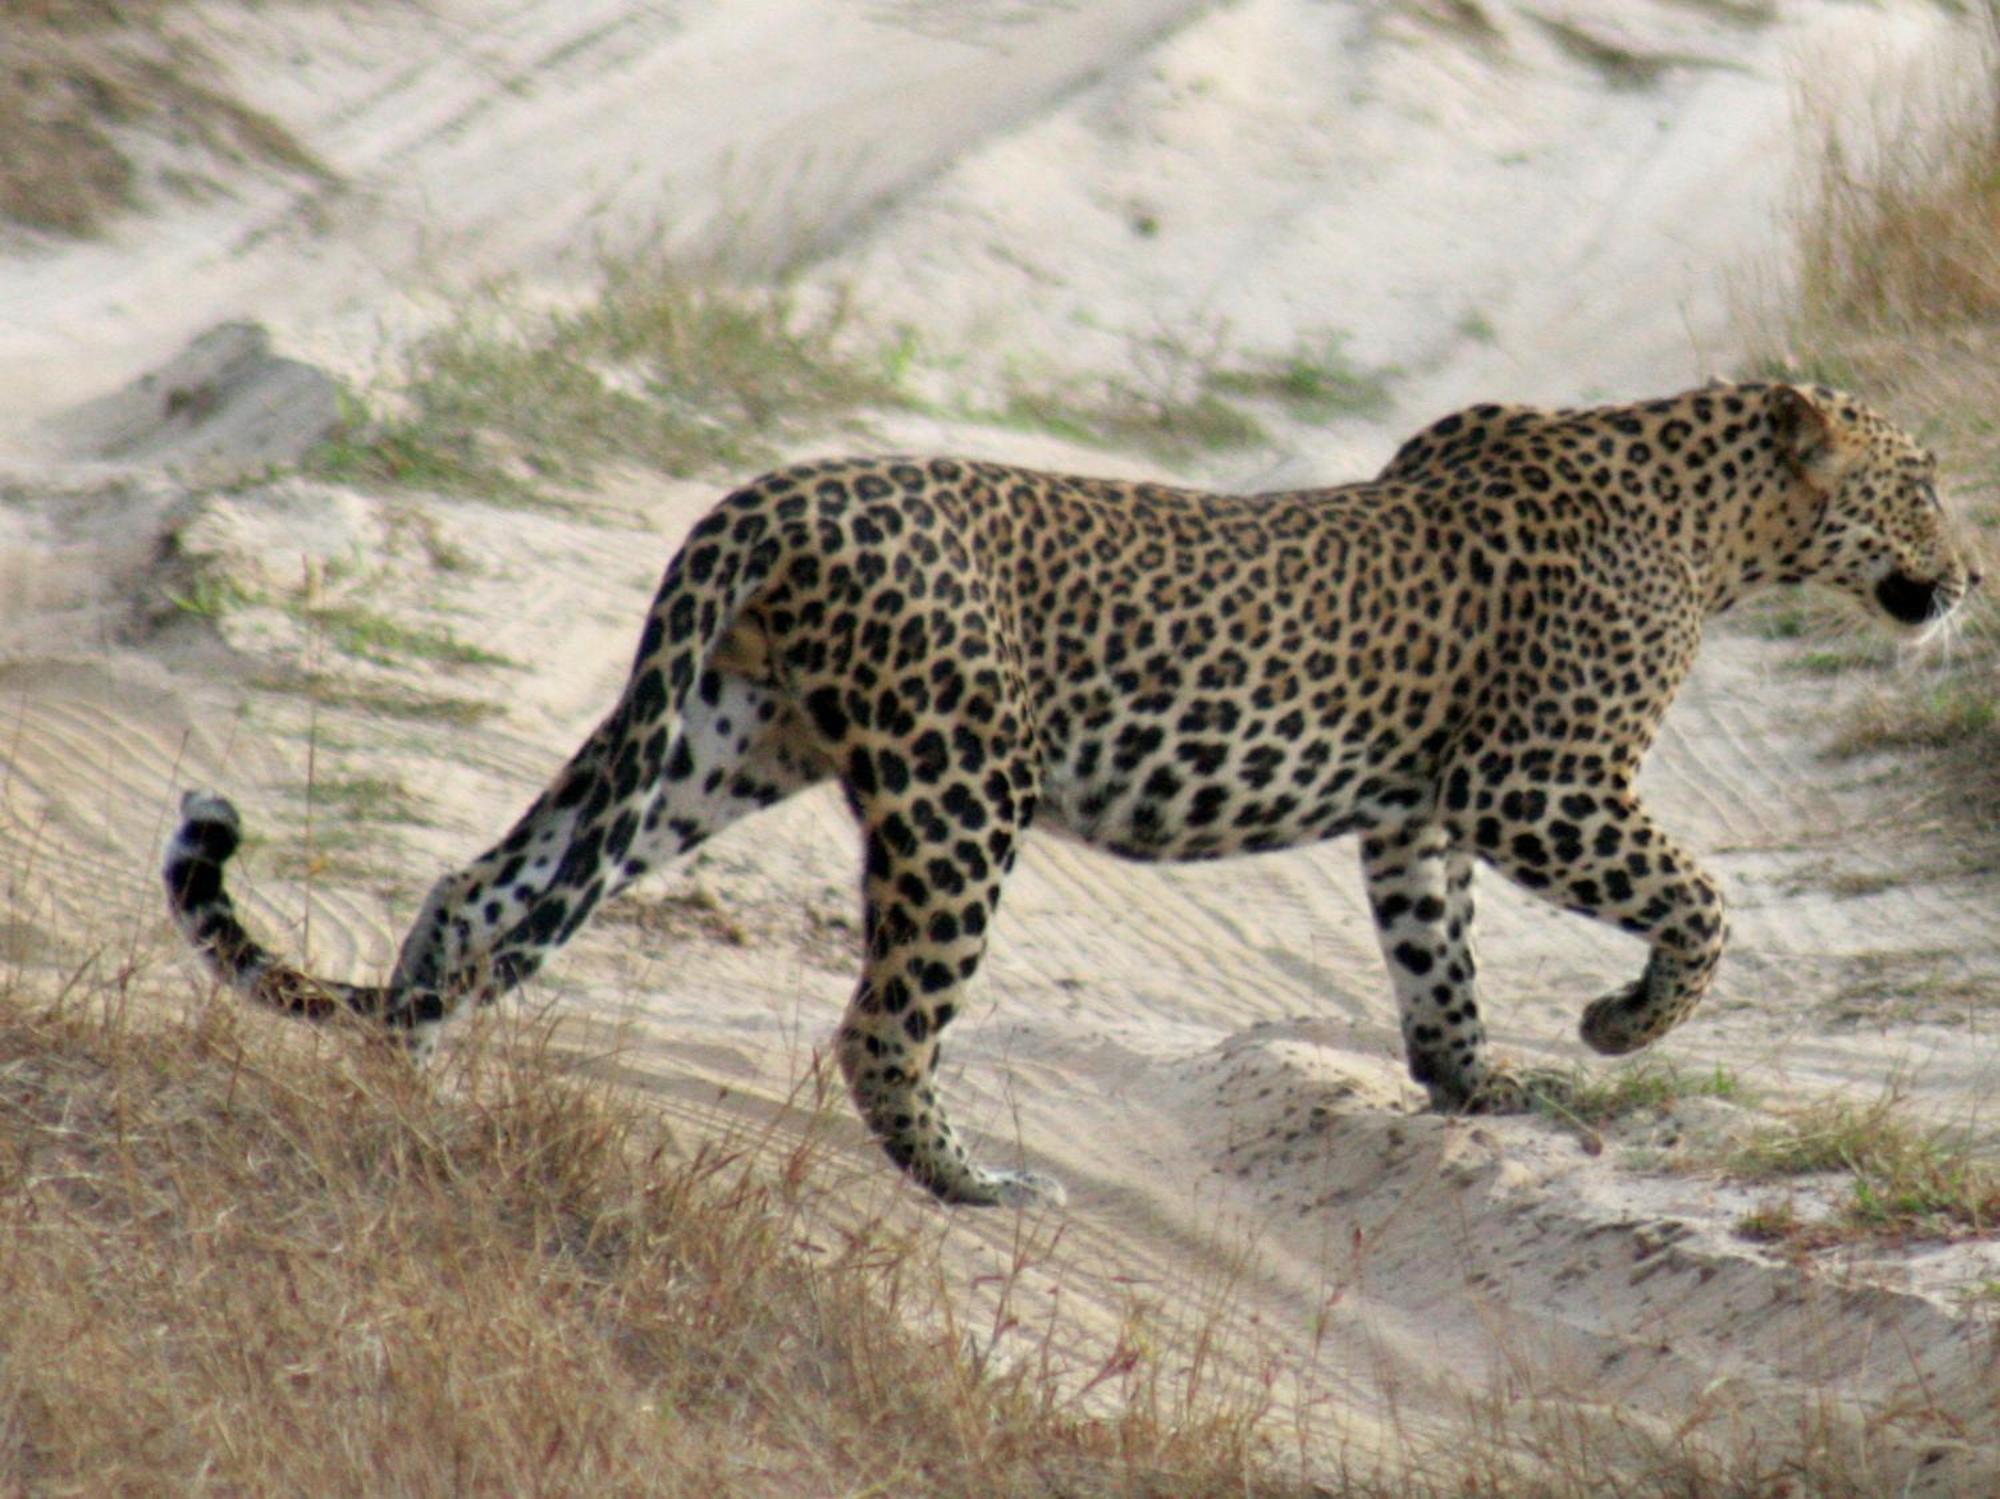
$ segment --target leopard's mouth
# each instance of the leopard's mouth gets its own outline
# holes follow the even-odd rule
[[[1875,598],[1882,609],[1895,620],[1910,626],[1923,625],[1946,614],[1957,600],[1957,591],[1948,589],[1935,580],[1920,580],[1898,570],[1883,577],[1875,586]]]

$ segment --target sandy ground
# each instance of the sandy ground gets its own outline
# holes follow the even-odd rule
[[[575,291],[597,252],[649,236],[751,273],[800,257],[805,294],[843,288],[871,328],[919,330],[920,373],[946,412],[991,405],[1009,380],[1121,377],[1161,342],[1274,353],[1333,336],[1360,367],[1394,373],[1386,412],[1280,432],[1279,451],[1207,462],[1215,483],[1328,482],[1378,465],[1402,430],[1474,395],[1555,401],[1662,393],[1732,360],[1746,287],[1775,262],[1801,82],[1898,73],[1948,34],[1939,7],[1785,3],[1769,25],[1693,0],[1565,5],[1560,15],[1641,58],[1641,78],[1583,58],[1534,6],[1484,5],[1497,34],[1468,33],[1449,4],[926,3],[632,5],[604,0],[441,1],[416,7],[203,7],[195,21],[236,65],[244,95],[289,125],[337,174],[330,185],[250,173],[195,202],[162,199],[88,246],[26,248],[0,267],[0,877],[0,962],[51,982],[84,960],[187,971],[157,910],[156,855],[179,786],[226,787],[265,836],[238,878],[253,920],[334,974],[379,972],[428,879],[502,830],[614,695],[658,567],[719,486],[616,475],[581,517],[354,492],[300,479],[211,481],[284,441],[239,404],[223,429],[102,399],[223,319],[256,318],[281,354],[363,378],[465,287],[499,275],[551,299]],[[932,1210],[894,1180],[845,1113],[797,1101],[853,979],[855,840],[834,797],[814,794],[741,828],[605,914],[529,997],[562,1017],[558,1044],[654,1095],[691,1140],[734,1126],[825,1129],[851,1162],[848,1213],[881,1214],[938,1239],[1000,1358],[1052,1344],[1084,1370],[1134,1319],[1188,1345],[1207,1319],[1225,1331],[1216,1367],[1270,1385],[1314,1454],[1370,1454],[1480,1418],[1543,1434],[1612,1422],[1672,1441],[1740,1441],[1922,1405],[1955,1419],[1882,1439],[1934,1453],[1912,1491],[1985,1493],[2000,1436],[1992,1318],[1967,1293],[2000,1277],[2000,1251],[1977,1243],[1785,1260],[1734,1236],[1737,1217],[1773,1193],[1669,1169],[1677,1151],[1742,1125],[1734,1105],[1700,1101],[1590,1140],[1543,1120],[1453,1121],[1419,1115],[1348,846],[1182,871],[1132,868],[1062,842],[1030,841],[949,1064],[957,1112],[988,1149],[1064,1177],[1069,1210],[1034,1223]],[[1941,1120],[1981,1127],[2000,1072],[2000,932],[1993,890],[1920,835],[1911,780],[1894,765],[1826,759],[1840,686],[1788,666],[1796,646],[1718,631],[1645,773],[1651,805],[1725,882],[1736,936],[1713,999],[1658,1050],[1684,1068],[1724,1065],[1770,1099],[1899,1091]],[[1636,971],[1633,944],[1482,881],[1483,956],[1497,1040],[1521,1057],[1570,1064],[1581,1004]],[[339,655],[277,608],[240,608],[210,622],[158,603],[190,558],[245,585],[442,625],[520,665],[382,668]],[[879,420],[877,443],[1124,473],[1150,465],[964,419],[903,414]],[[306,786],[378,781],[410,789],[404,811],[356,830]],[[317,410],[311,370],[259,362],[244,399]],[[476,725],[352,705],[361,691],[492,704]],[[272,690],[309,670],[341,693]]]

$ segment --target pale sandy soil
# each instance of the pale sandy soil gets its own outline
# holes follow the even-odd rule
[[[709,3],[439,0],[425,7],[205,7],[198,18],[252,100],[291,127],[338,175],[330,187],[247,173],[194,203],[164,197],[88,246],[23,246],[0,267],[0,386],[10,435],[0,485],[0,961],[34,981],[132,960],[194,984],[157,908],[156,855],[180,786],[226,788],[265,836],[237,878],[252,919],[332,974],[378,973],[428,879],[499,833],[613,697],[658,566],[721,485],[616,475],[580,517],[343,490],[298,479],[199,483],[182,426],[104,454],[103,428],[61,414],[134,378],[222,318],[258,318],[284,352],[363,379],[466,285],[505,274],[536,298],[575,293],[596,251],[649,234],[751,273],[803,253],[805,295],[843,287],[870,329],[920,329],[918,374],[945,413],[994,406],[1009,382],[1119,376],[1149,339],[1277,353],[1334,332],[1359,365],[1398,372],[1379,417],[1279,428],[1279,450],[1207,461],[1215,483],[1328,482],[1378,465],[1401,430],[1473,396],[1558,401],[1662,393],[1734,359],[1745,286],[1775,259],[1801,81],[1898,69],[1946,33],[1938,7],[1785,3],[1776,24],[1744,25],[1703,3],[1568,4],[1559,12],[1660,62],[1640,87],[1566,53],[1530,6],[1488,4],[1497,39],[1435,23],[1448,4]],[[998,1357],[1052,1343],[1084,1368],[1137,1310],[1163,1339],[1221,1327],[1219,1368],[1269,1380],[1314,1455],[1376,1453],[1482,1413],[1522,1433],[1624,1423],[1674,1440],[1732,1442],[1920,1407],[1953,1416],[1881,1437],[1939,1452],[1912,1491],[1979,1493],[1995,1465],[1994,1246],[1962,1243],[1783,1260],[1736,1237],[1737,1217],[1774,1192],[1669,1169],[1678,1150],[1742,1127],[1739,1108],[1711,1101],[1613,1128],[1602,1151],[1545,1120],[1453,1121],[1419,1114],[1347,846],[1181,871],[1133,868],[1056,841],[1030,842],[949,1065],[957,1111],[989,1151],[1063,1176],[1070,1207],[1041,1221],[934,1211],[892,1177],[844,1111],[787,1110],[852,985],[854,840],[835,797],[816,793],[739,829],[604,915],[529,996],[561,1019],[557,1043],[651,1093],[692,1142],[734,1125],[826,1128],[852,1193],[828,1215],[879,1214],[940,1241],[977,1326],[1022,1257]],[[1792,669],[1796,646],[1718,630],[1645,775],[1654,809],[1725,881],[1736,937],[1713,999],[1658,1050],[1684,1068],[1723,1064],[1770,1100],[1899,1090],[1936,1118],[1987,1129],[2000,1066],[2000,933],[1993,892],[1930,833],[1900,766],[1825,758],[1841,686]],[[1569,1064],[1581,1004],[1636,970],[1631,943],[1482,881],[1483,955],[1498,1040],[1520,1056]],[[451,629],[520,665],[376,668],[337,653],[279,608],[147,613],[180,557],[270,593],[297,591]],[[948,415],[882,416],[871,443],[1128,473],[1157,466]],[[476,726],[373,713],[259,685],[306,669],[348,685],[493,703]],[[303,843],[307,782],[399,781],[419,814],[352,831],[324,807]]]

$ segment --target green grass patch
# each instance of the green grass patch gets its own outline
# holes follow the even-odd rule
[[[500,654],[461,640],[445,627],[407,625],[357,605],[338,605],[300,609],[300,618],[324,633],[329,644],[342,653],[380,665],[396,666],[411,660],[458,666],[514,666],[519,664]]]
[[[1203,453],[1258,447],[1269,442],[1269,433],[1254,416],[1212,389],[1204,389],[1185,399],[1143,397],[1129,392],[1088,412],[1084,418],[1093,439],[1111,447],[1137,449],[1165,459],[1183,459]]]
[[[1787,669],[1804,675],[1826,677],[1846,675],[1851,672],[1880,670],[1893,663],[1893,651],[1885,641],[1857,641],[1846,645],[1809,650],[1785,663]]]
[[[1595,1127],[1636,1113],[1664,1110],[1685,1099],[1701,1097],[1749,1102],[1748,1090],[1742,1080],[1720,1064],[1707,1069],[1684,1069],[1671,1063],[1648,1060],[1620,1067],[1591,1070],[1579,1067],[1566,1079],[1559,1107],[1560,1115]]]
[[[1184,462],[1203,454],[1264,446],[1271,440],[1265,427],[1235,402],[1205,390],[1186,396],[1146,394],[1125,385],[1089,392],[1070,387],[1036,389],[1017,384],[997,410],[965,409],[960,416],[1010,429],[1048,434],[1085,446],[1142,452],[1167,463]]]
[[[1817,631],[1822,611],[1802,588],[1786,587],[1765,594],[1746,602],[1738,616],[1747,630],[1758,638],[1783,641],[1803,638]]]
[[[301,789],[299,794],[314,807],[318,815],[336,817],[347,823],[427,825],[428,821],[412,793],[399,779],[358,775],[354,777],[320,777]]]
[[[351,422],[349,431],[312,454],[308,467],[325,478],[430,489],[508,503],[551,504],[561,490],[587,485],[605,462],[632,462],[676,476],[767,461],[781,440],[874,407],[904,404],[894,349],[876,355],[849,349],[842,308],[808,314],[782,289],[746,289],[707,284],[654,260],[607,262],[596,297],[579,309],[527,314],[495,293],[415,346],[402,378]]]
[[[1960,1132],[1913,1122],[1903,1115],[1893,1093],[1864,1106],[1836,1098],[1813,1104],[1736,1142],[1722,1163],[1727,1174],[1746,1183],[1830,1173],[1847,1177],[1846,1194],[1830,1219],[1803,1220],[1789,1203],[1769,1204],[1738,1228],[1746,1234],[1811,1247],[1863,1239],[1889,1240],[1985,1237],[2000,1231],[2000,1163]]]
[[[474,432],[441,424],[422,408],[406,416],[379,416],[357,402],[352,419],[341,434],[315,447],[301,467],[315,477],[365,488],[395,487],[478,498],[497,504],[515,504],[527,507],[555,506],[555,498],[487,450]]]
[[[1176,338],[1160,337],[1136,342],[1132,358],[1138,376],[1093,388],[1075,383],[1043,388],[1017,378],[998,412],[963,412],[971,418],[1056,435],[1081,444],[1138,451],[1171,464],[1207,454],[1263,447],[1272,439],[1257,411],[1274,409],[1301,422],[1380,417],[1389,409],[1394,372],[1365,370],[1343,356],[1340,337],[1329,333],[1286,355],[1248,358],[1225,356],[1220,334],[1211,333],[1202,350]]]
[[[1315,343],[1290,354],[1217,371],[1207,379],[1211,390],[1222,395],[1274,402],[1299,421],[1319,421],[1342,417],[1380,417],[1390,408],[1393,372],[1360,367],[1345,355],[1339,335],[1326,335]]]
[[[175,611],[198,618],[214,620],[259,601],[258,596],[224,573],[211,567],[196,566],[182,587],[165,589],[165,597]]]
[[[1624,1118],[1670,1112],[1677,1103],[1693,1098],[1719,1098],[1747,1104],[1753,1101],[1744,1082],[1719,1064],[1709,1069],[1684,1069],[1669,1063],[1647,1059],[1624,1066],[1596,1070],[1579,1066],[1564,1070],[1530,1074],[1522,1079],[1531,1112],[1574,1130],[1594,1155],[1603,1147],[1599,1130]]]

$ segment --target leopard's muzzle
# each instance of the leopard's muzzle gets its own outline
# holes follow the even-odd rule
[[[1892,618],[1905,625],[1920,626],[1943,618],[1980,582],[1980,574],[1969,571],[1962,586],[1954,588],[1938,580],[1922,580],[1898,570],[1885,575],[1876,585],[1874,592],[1877,603]]]

